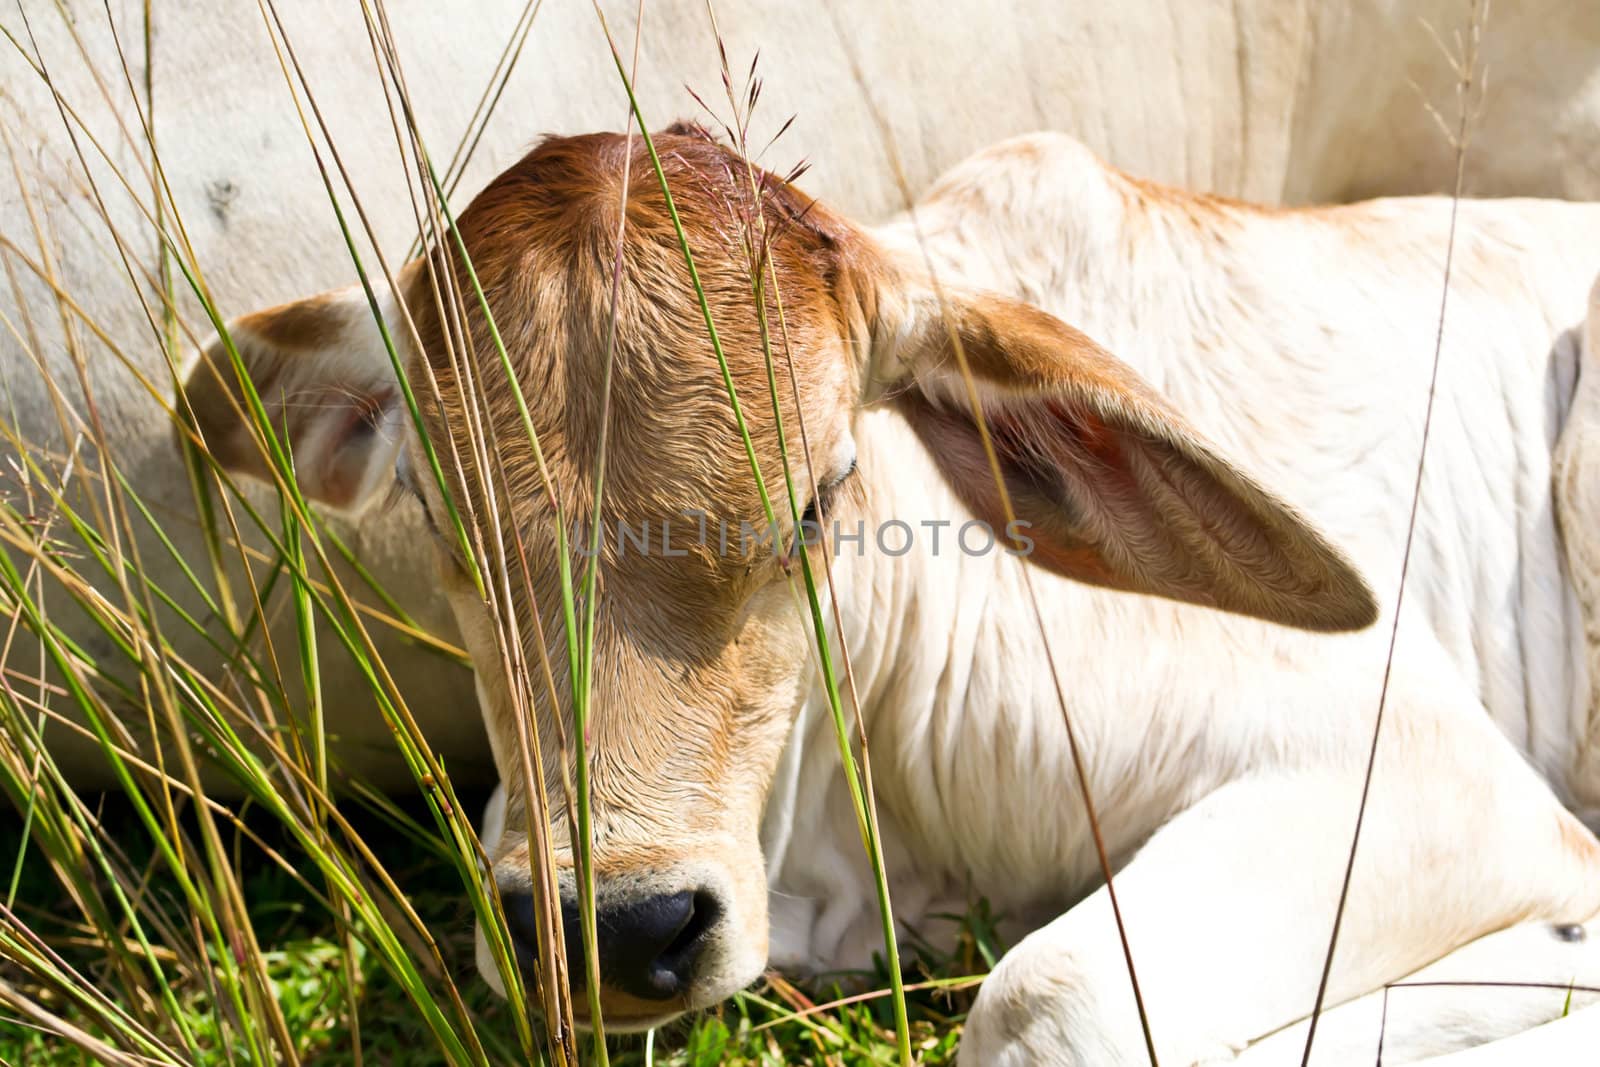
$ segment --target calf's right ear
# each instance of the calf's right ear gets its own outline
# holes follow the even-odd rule
[[[308,498],[347,512],[359,512],[391,485],[408,415],[392,361],[364,290],[355,285],[230,320],[226,328],[274,431],[287,448],[298,485]],[[261,478],[271,478],[272,467],[261,436],[252,423],[241,379],[219,335],[204,347],[185,375],[184,390],[207,448],[223,468]],[[412,347],[399,327],[395,296],[385,287],[376,294],[391,337],[404,364]]]

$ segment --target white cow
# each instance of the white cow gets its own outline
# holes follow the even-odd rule
[[[870,218],[905,206],[873,108],[881,112],[914,191],[973,149],[1030,128],[1068,128],[1117,164],[1177,184],[1279,203],[1446,189],[1454,173],[1454,150],[1434,117],[1455,115],[1456,53],[1482,9],[1467,1],[1131,0],[1114,4],[1012,3],[998,12],[991,0],[775,5],[728,0],[715,6],[736,67],[762,48],[757,141],[797,115],[771,159],[813,161],[810,184],[837,205]],[[33,48],[62,96],[149,207],[148,148],[100,0],[27,1],[0,14],[12,41],[0,46],[0,118],[9,146],[0,189],[0,255],[10,269],[0,287],[0,375],[21,434],[49,470],[61,471],[74,426],[62,431],[40,368],[68,386],[61,402],[79,417],[85,412],[61,322],[74,323],[113,449],[184,556],[203,558],[191,500],[163,408],[112,355],[95,328],[152,382],[166,375],[140,296],[153,307],[158,240],[86,136],[78,140],[139,283],[130,284],[43,78],[32,69]],[[140,99],[151,84],[148,112],[187,235],[217,303],[227,315],[349,279],[350,264],[256,3],[112,3],[110,13]],[[1483,31],[1468,187],[1481,194],[1600,195],[1600,8],[1587,0],[1496,0]],[[359,5],[286,0],[276,5],[386,252],[399,255],[415,229]],[[627,106],[589,4],[545,4],[461,189],[471,191],[516,158],[536,132],[617,127]],[[524,7],[520,0],[387,4],[424,133],[441,163],[462,136],[489,71]],[[701,0],[652,0],[646,5],[639,94],[647,113],[663,120],[699,112],[685,85],[718,99],[717,54]],[[485,770],[482,734],[458,709],[473,698],[469,674],[378,626],[378,644],[433,743],[463,780]],[[447,613],[415,575],[424,563],[418,519],[406,512],[339,527],[377,577],[424,626],[449,632]],[[380,782],[410,784],[361,680],[341,654],[322,662],[336,744],[347,767]],[[202,607],[161,545],[141,542],[151,579],[196,612]],[[83,781],[106,776],[99,753],[62,730],[53,740],[57,761]],[[190,663],[215,662],[215,650],[180,626],[168,632]],[[33,272],[48,260],[91,330]],[[629,48],[633,3],[607,4],[617,38]],[[91,626],[70,629],[97,659],[117,654]],[[198,336],[208,332],[179,281],[180,311]],[[280,645],[292,644],[291,612],[277,612]],[[33,671],[27,649],[15,644],[15,670]]]
[[[1070,137],[1038,134],[984,151],[937,182],[910,216],[865,232],[778,182],[765,195],[797,378],[778,392],[806,421],[812,460],[798,494],[831,532],[832,569],[870,745],[899,920],[936,942],[971,897],[984,896],[1021,938],[982,987],[965,1039],[964,1062],[984,1065],[1141,1063],[1146,1050],[1073,771],[1057,687],[1081,742],[1161,1063],[1297,1063],[1354,826],[1399,590],[1447,259],[1450,285],[1431,438],[1376,770],[1331,984],[1319,1063],[1387,1062],[1451,1052],[1557,1019],[1567,990],[1377,990],[1398,979],[1600,984],[1600,844],[1571,812],[1596,808],[1593,471],[1600,392],[1600,206],[1543,201],[1463,201],[1433,197],[1282,211],[1173,190],[1111,169]],[[727,996],[772,962],[801,971],[864,967],[879,945],[870,878],[786,570],[753,546],[689,538],[669,554],[608,547],[597,637],[593,779],[604,1007],[612,1028],[644,1027]],[[625,149],[619,134],[549,140],[486,189],[459,222],[518,370],[567,513],[585,514],[610,281],[606,270]],[[634,147],[605,507],[630,523],[696,509],[737,528],[758,516],[757,496],[647,159]],[[244,317],[230,326],[253,376],[282,394],[326,397],[291,413],[298,467],[325,499],[349,506],[388,482],[392,464],[435,515],[443,505],[392,397],[376,434],[352,432],[348,399],[391,396],[393,375],[358,291],[342,291]],[[737,158],[690,131],[657,137],[767,477],[782,500],[761,348],[729,228],[748,216]],[[442,537],[440,574],[480,672],[485,712],[510,794],[491,854],[514,930],[528,936],[528,859],[517,719],[492,619]],[[471,456],[472,432],[420,261],[385,303],[412,377],[440,383],[424,414],[434,445]],[[503,527],[521,532],[551,657],[560,660],[549,505],[543,490],[502,497]],[[189,384],[208,439],[225,456],[248,448],[222,381],[202,364]],[[997,529],[1012,512],[1028,522],[1029,558],[961,539],[978,519]],[[1582,1015],[1521,1039],[1574,1050],[1600,1023]],[[502,443],[521,433],[503,378],[483,379]],[[508,485],[538,485],[527,448],[500,448]],[[1009,504],[996,495],[985,439],[1006,481]],[[556,713],[534,688],[546,738]]]
[[[1084,742],[1112,856],[1131,857],[1117,883],[1163,1063],[1228,1057],[1308,1009],[1328,932],[1384,664],[1431,369],[1451,211],[1448,200],[1393,200],[1284,214],[1179,194],[1123,177],[1067,138],[1042,136],[1004,144],[963,164],[930,190],[915,212],[929,257],[944,279],[1025,299],[1082,328],[1150,380],[1192,424],[1349,551],[1386,611],[1378,627],[1347,638],[1318,638],[1045,579],[1038,594],[1069,708]],[[1376,780],[1333,985],[1333,1003],[1395,978],[1476,934],[1530,917],[1600,926],[1600,851],[1531,772],[1592,821],[1600,810],[1596,526],[1595,438],[1600,383],[1600,207],[1525,201],[1462,203],[1427,468]],[[962,558],[918,562],[914,581],[879,562],[868,580],[848,570],[847,634],[871,708],[874,752],[904,753],[880,786],[902,844],[897,899],[947,904],[974,886],[1010,915],[1040,917],[1098,884],[1062,732],[1011,561],[987,567]],[[1104,889],[1018,943],[983,990],[964,1052],[971,1063],[1140,1063],[1143,1054]],[[871,884],[849,848],[853,827],[827,757],[830,730],[813,695],[794,748],[792,790],[769,809],[775,903],[798,913],[792,963],[828,966],[872,938]],[[1537,997],[1500,990],[1392,992],[1383,1063],[1444,1051],[1562,1013],[1564,990]],[[1426,978],[1597,983],[1597,950],[1541,925],[1506,932],[1443,963]],[[857,447],[888,475],[868,489],[869,516],[960,513],[924,449],[897,415],[862,417]],[[1373,1062],[1381,1005],[1371,1002],[1336,1017],[1317,1062]],[[1299,1063],[1303,1026],[1243,1058],[1252,1063]],[[1507,1050],[1496,1063],[1576,1062],[1593,1029],[1557,1058]],[[914,223],[904,218],[876,235],[913,255]],[[836,863],[817,864],[816,838],[841,842]],[[851,918],[809,903],[856,901]]]

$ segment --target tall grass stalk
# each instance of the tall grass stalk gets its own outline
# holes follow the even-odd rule
[[[383,2],[360,3],[416,218],[428,298],[445,327],[446,358],[469,400],[465,426],[446,443],[421,435],[421,462],[446,503],[445,526],[498,619],[497,650],[512,685],[540,940],[538,976],[523,974],[487,864],[448,769],[428,742],[378,647],[381,632],[456,670],[465,654],[412,619],[299,489],[293,447],[226,328],[230,313],[214,300],[157,140],[150,7],[138,24],[144,55],[125,54],[111,7],[68,26],[70,47],[93,68],[92,33],[109,33],[115,58],[88,83],[115,123],[97,130],[90,107],[57,83],[27,18],[0,33],[48,92],[76,188],[100,239],[97,252],[145,322],[158,373],[125,348],[67,281],[56,258],[60,217],[40,210],[5,121],[0,126],[32,232],[0,234],[0,256],[20,317],[0,322],[0,342],[25,354],[6,369],[42,376],[61,442],[29,440],[14,404],[0,427],[12,464],[0,502],[0,789],[15,810],[16,854],[0,873],[0,1053],[54,1065],[67,1047],[99,1063],[315,1063],[345,1049],[356,1062],[389,1060],[389,1031],[406,1034],[407,1054],[452,1064],[608,1062],[598,995],[590,782],[600,553],[573,575],[561,489],[553,480],[508,353],[448,203],[532,30],[540,0],[525,5],[474,116],[441,175],[423,142]],[[408,369],[401,354],[420,343],[409,307],[385,321],[381,296],[398,285],[273,0],[257,6],[331,212],[397,378],[412,427],[440,397],[430,364]],[[562,662],[553,668],[521,533],[506,526],[508,484],[497,441],[483,399],[504,374],[557,521]],[[113,368],[169,423],[183,453],[193,516],[173,517],[125,462],[99,418],[97,362]],[[910,1062],[910,1029],[876,827],[864,733],[858,774],[842,707],[850,670],[835,671],[813,566],[802,557],[801,576],[851,791],[878,880],[899,1061]],[[268,493],[241,485],[214,457],[178,384],[210,331],[237,425],[264,457]],[[874,1051],[878,1025],[828,1016],[774,979],[775,998],[751,993],[726,1009],[751,1041],[793,1032],[822,1050]],[[357,699],[377,709],[417,795],[406,804],[353,777],[338,755],[335,712]],[[594,1052],[585,1054],[575,1039],[551,825],[561,807],[572,831]],[[469,975],[461,911],[477,921],[511,998],[508,1009],[492,1004]],[[722,1025],[716,1015],[681,1035],[621,1050],[619,1061],[675,1064]],[[65,742],[91,744],[113,789],[99,798],[73,780],[53,754]],[[765,304],[777,295],[754,256],[751,282],[762,322],[774,415],[784,422]],[[58,318],[72,373],[53,378],[35,308]],[[723,361],[724,377],[770,523],[776,519]],[[335,661],[354,668],[358,692],[334,694],[326,680]],[[594,470],[592,534],[598,535],[605,480],[603,445]],[[796,473],[786,444],[782,458],[790,519],[797,520]],[[643,127],[629,72],[613,48],[632,116]],[[564,773],[547,797],[546,764],[552,754]],[[415,893],[418,864],[435,888]],[[197,541],[178,536],[184,520],[197,524]],[[441,924],[434,905],[441,895],[453,905]],[[535,609],[515,618],[516,593]]]
[[[245,708],[234,705],[226,718],[212,699],[230,699],[192,671],[167,644],[154,610],[154,600],[172,601],[157,590],[134,596],[130,581],[144,572],[136,553],[126,554],[122,545],[134,543],[124,499],[133,497],[125,477],[112,461],[103,435],[96,436],[100,492],[89,498],[98,510],[88,518],[72,517],[79,531],[110,529],[111,538],[86,538],[90,545],[103,544],[102,562],[124,589],[126,608],[117,613],[62,563],[54,546],[32,539],[22,516],[11,515],[9,546],[30,555],[73,593],[92,618],[101,620],[114,646],[130,659],[137,672],[131,685],[102,676],[98,665],[57,631],[7,555],[4,561],[9,599],[23,625],[36,636],[66,684],[61,691],[90,725],[126,795],[141,816],[165,875],[175,878],[202,935],[211,947],[193,969],[204,974],[205,987],[224,996],[232,1021],[225,1024],[251,1059],[298,1060],[294,1041],[288,1034],[264,971],[264,956],[243,913],[234,866],[210,822],[210,804],[192,804],[203,831],[203,862],[210,872],[202,882],[191,876],[192,863],[201,858],[187,843],[187,831],[179,826],[173,793],[181,787],[192,800],[204,799],[193,757],[185,755],[186,768],[179,780],[146,763],[131,769],[117,715],[94,688],[109,683],[115,692],[168,708],[165,729],[152,730],[184,754],[189,730],[198,728],[209,749],[258,803],[275,809],[286,827],[303,835],[300,843],[324,866],[330,882],[350,902],[358,903],[366,937],[383,949],[383,958],[441,1037],[441,1047],[453,1062],[485,1062],[481,1049],[472,1055],[470,1029],[464,1045],[438,1011],[436,990],[429,990],[413,963],[413,945],[401,943],[391,932],[393,919],[377,909],[368,880],[374,873],[394,891],[390,906],[405,911],[403,893],[360,856],[368,875],[359,877],[335,844],[312,833],[334,807],[328,796],[324,728],[314,717],[321,661],[308,625],[313,609],[336,627],[348,649],[359,657],[372,651],[351,600],[343,592],[316,535],[318,525],[294,489],[291,458],[275,438],[270,420],[265,419],[258,399],[247,386],[242,392],[252,409],[244,420],[260,435],[280,477],[281,533],[274,546],[293,573],[294,607],[300,615],[300,668],[312,696],[311,771],[298,782],[303,808],[268,777],[294,770],[304,754],[282,749],[270,735],[251,737],[250,742],[266,745],[277,770],[269,773],[227,724],[228,717],[257,726]],[[30,736],[17,702],[8,698],[6,744],[25,760],[7,762],[8,771],[32,765],[32,773],[8,775],[8,793],[35,814],[47,797],[63,801],[74,794],[62,778],[38,778],[55,771],[37,733]],[[100,871],[123,915],[105,915],[98,924],[108,945],[122,945],[121,926],[137,931],[139,943],[150,946],[140,919],[154,904],[129,890],[147,882],[95,847],[88,854],[103,856]],[[148,947],[143,958],[168,1018],[195,1059],[204,1056],[188,1022],[193,1013],[181,1009],[167,970]],[[198,264],[185,264],[180,251],[173,258],[213,325],[225,334],[220,314],[210,303],[198,278]],[[439,774],[422,773],[448,793],[448,781],[424,748],[408,753],[416,767],[432,766]],[[65,982],[80,1008],[96,1005],[92,984]],[[90,912],[97,912],[107,886],[82,886],[79,895]],[[70,845],[80,849],[98,844],[97,830],[79,820],[80,830]],[[37,956],[15,956],[61,986],[63,971],[46,969]],[[308,565],[312,558],[326,573],[325,583],[312,582]],[[80,877],[70,868],[79,865],[67,858],[56,865],[65,879]],[[94,409],[92,387],[86,378],[79,383],[91,413]],[[37,819],[29,825],[35,839],[49,820]],[[175,250],[164,226],[158,223],[164,248]],[[369,677],[377,684],[382,666],[369,663]],[[123,517],[108,525],[106,508],[117,509]],[[271,540],[271,527],[253,515],[257,527]],[[230,360],[238,367],[238,351],[225,340]],[[412,932],[427,940],[427,931],[418,919]],[[222,1055],[233,1059],[232,1041],[224,1041]],[[61,120],[72,137],[71,122],[64,107]],[[387,709],[403,722],[403,708],[393,705]],[[187,720],[181,727],[176,719],[180,702]],[[146,792],[153,787],[160,800],[152,805]],[[154,1054],[149,1041],[140,1041],[143,1054]],[[62,299],[63,317],[77,312]],[[469,859],[470,884],[477,884],[476,871]],[[299,545],[303,536],[311,549],[310,556]],[[138,514],[149,522],[151,513],[141,507]],[[325,598],[330,591],[338,604],[330,606]],[[157,759],[171,749],[156,746]],[[175,206],[167,206],[170,217],[177,219]],[[83,1047],[100,1051],[91,1041]],[[116,1014],[100,1015],[114,1022]]]
[[[886,961],[893,992],[898,1057],[905,1067],[913,1063],[896,933],[875,811],[861,783],[851,746],[822,610],[808,552],[802,544],[798,551],[822,677],[836,731],[842,761],[862,839],[873,871],[883,932]],[[656,148],[635,95],[631,79],[598,3],[594,6],[610,47],[617,72],[625,87],[636,124],[651,160],[719,368],[746,457],[770,528],[778,529],[777,520],[703,285]],[[764,274],[767,261],[766,233],[746,235],[758,243],[752,266],[752,287],[762,338],[791,519],[798,539],[801,535],[799,507],[783,432],[781,407],[772,362],[769,330],[767,325]],[[755,189],[754,219],[761,219],[760,190]],[[866,740],[864,728],[859,734],[864,749]],[[726,53],[722,54],[726,82]]]
[[[531,851],[530,860],[543,859],[538,865],[543,869],[535,874],[536,887],[541,889],[544,902],[539,930],[542,942],[541,952],[547,962],[554,962],[547,972],[554,975],[554,980],[546,981],[542,991],[547,999],[545,1020],[556,1024],[548,1033],[559,1064],[575,1057],[570,1022],[560,1025],[565,1020],[570,1020],[570,1010],[565,999],[564,961],[559,954],[559,931],[552,928],[551,915],[559,915],[559,905],[551,903],[559,898],[553,893],[552,865],[547,842],[541,853]],[[439,199],[438,209],[444,213],[449,232],[455,235],[460,254],[476,290],[481,306],[523,416],[524,425],[544,476],[548,493],[555,497],[538,439],[527,416],[526,407],[506,353],[469,259],[450,218],[446,201],[418,134],[390,41],[383,41],[384,47],[379,49],[388,61],[388,72],[401,101],[406,119],[406,133],[417,151],[417,163],[419,170],[425,169]],[[439,491],[451,513],[463,555],[468,560],[477,588],[488,598],[489,588],[485,583],[474,552],[474,546],[467,536],[448,483],[444,477],[435,451],[424,426],[408,381],[409,368],[403,366],[365,273],[361,272],[362,282],[396,374],[400,381],[410,410],[427,453],[431,471]],[[504,929],[504,917],[496,894],[483,894],[478,888],[478,882],[472,881],[473,897],[479,920],[489,928],[486,934],[509,994],[515,1004],[524,1005],[526,1001],[510,940]],[[513,662],[520,659],[521,641],[515,630],[515,621],[508,606],[495,613],[502,626],[512,627],[503,644]],[[375,45],[388,35],[382,16],[382,5],[370,9],[363,4],[363,10],[367,17],[369,32],[374,35]],[[327,170],[321,167],[319,156],[319,165],[328,188],[330,202],[339,216],[340,225],[352,258],[360,271],[359,258],[327,177]],[[531,795],[535,789],[530,766],[542,766],[542,755],[536,752],[530,759],[524,742],[522,753],[524,767],[525,787]],[[326,137],[327,130],[295,57],[285,37],[285,50],[288,54]],[[499,555],[499,573],[509,579],[509,572],[503,552],[503,541],[497,526],[488,541]],[[564,575],[563,585],[564,615],[568,622],[569,646],[572,642],[570,578]],[[488,514],[491,525],[498,522],[499,514],[491,494]],[[339,167],[347,188],[355,196],[354,188],[341,162]],[[517,1017],[526,1042],[528,1033],[522,1025],[526,1012],[519,1011]],[[391,291],[397,292],[393,276],[385,269]],[[273,7],[272,19],[281,34],[282,26]],[[520,672],[512,671],[510,675],[514,683],[521,678]],[[337,162],[337,153],[330,138],[327,143]],[[415,337],[415,327],[407,314],[407,323]],[[437,402],[437,387],[430,375],[429,383],[434,389]],[[502,605],[510,605],[508,588]],[[479,540],[476,547],[481,552],[484,544]],[[473,533],[476,537],[480,533],[475,525]],[[485,464],[479,464],[480,471],[487,469]],[[532,736],[537,745],[537,733]],[[542,786],[539,793],[542,800]]]
[[[1365,822],[1384,721],[1419,513],[1442,361],[1444,335],[1454,266],[1460,203],[1464,191],[1469,130],[1474,117],[1473,92],[1483,90],[1479,51],[1488,14],[1489,0],[1472,0],[1463,34],[1458,35],[1459,54],[1452,54],[1435,35],[1435,39],[1456,72],[1457,117],[1453,128],[1434,112],[1454,151],[1454,171],[1434,340],[1409,512],[1399,569],[1394,608],[1376,705],[1370,744],[1354,824],[1332,925],[1307,1030],[1300,1067],[1309,1066],[1326,999],[1355,869],[1357,853]]]
[[[417,165],[430,183],[450,241],[471,285],[473,294],[514,400],[525,437],[531,447],[553,515],[561,597],[561,618],[566,639],[574,731],[575,794],[568,809],[575,832],[579,910],[585,957],[585,979],[596,1059],[602,1066],[608,1062],[601,1005],[595,905],[590,781],[590,684],[594,652],[594,615],[598,590],[596,581],[598,552],[591,553],[583,593],[585,617],[581,625],[578,620],[565,513],[559,488],[554,482],[517,375],[470,256],[448,208],[448,196],[412,124],[412,132],[418,146]],[[523,751],[527,793],[543,792],[542,757]],[[596,513],[601,505],[605,448],[603,423],[594,484]],[[524,582],[536,619],[540,613],[517,532]],[[543,929],[540,934],[553,942],[561,937],[557,929]],[[556,970],[550,981],[565,985],[565,967]],[[392,74],[404,100],[404,91],[397,69]],[[551,692],[551,708],[561,706],[556,694]],[[531,768],[540,767],[540,778],[535,782]]]

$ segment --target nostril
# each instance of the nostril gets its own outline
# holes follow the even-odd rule
[[[607,983],[645,1000],[666,1000],[684,995],[692,983],[696,965],[724,912],[717,895],[707,890],[685,891],[656,895],[603,907],[597,917],[602,976]]]
[[[721,917],[721,905],[714,893],[704,890],[692,893],[688,917],[672,940],[661,953],[656,962],[664,968],[674,969],[681,964],[691,965],[698,956],[702,944]]]

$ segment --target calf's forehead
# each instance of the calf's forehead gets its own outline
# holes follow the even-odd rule
[[[641,140],[605,135],[548,140],[493,182],[460,217],[459,230],[511,363],[564,515],[589,515],[594,467],[604,424],[607,459],[605,513],[611,521],[638,523],[699,511],[720,522],[766,524],[722,371],[725,359],[768,490],[782,491],[782,466],[769,383],[768,356],[792,456],[800,453],[795,384],[822,474],[853,407],[852,371],[828,277],[840,224],[788,185],[757,173],[755,192],[743,161],[701,135],[663,134],[656,143],[722,347],[719,361],[658,180]],[[415,296],[426,359],[439,391],[428,418],[437,441],[469,457],[471,436],[493,436],[509,491],[503,494],[518,527],[536,537],[553,512],[518,403],[465,270],[452,247],[432,259],[434,277],[450,271],[467,307],[468,344],[463,346],[429,294]],[[763,262],[751,247],[767,249],[766,342],[752,284]],[[622,215],[624,170],[627,174],[626,215]],[[609,404],[604,373],[610,353]]]

